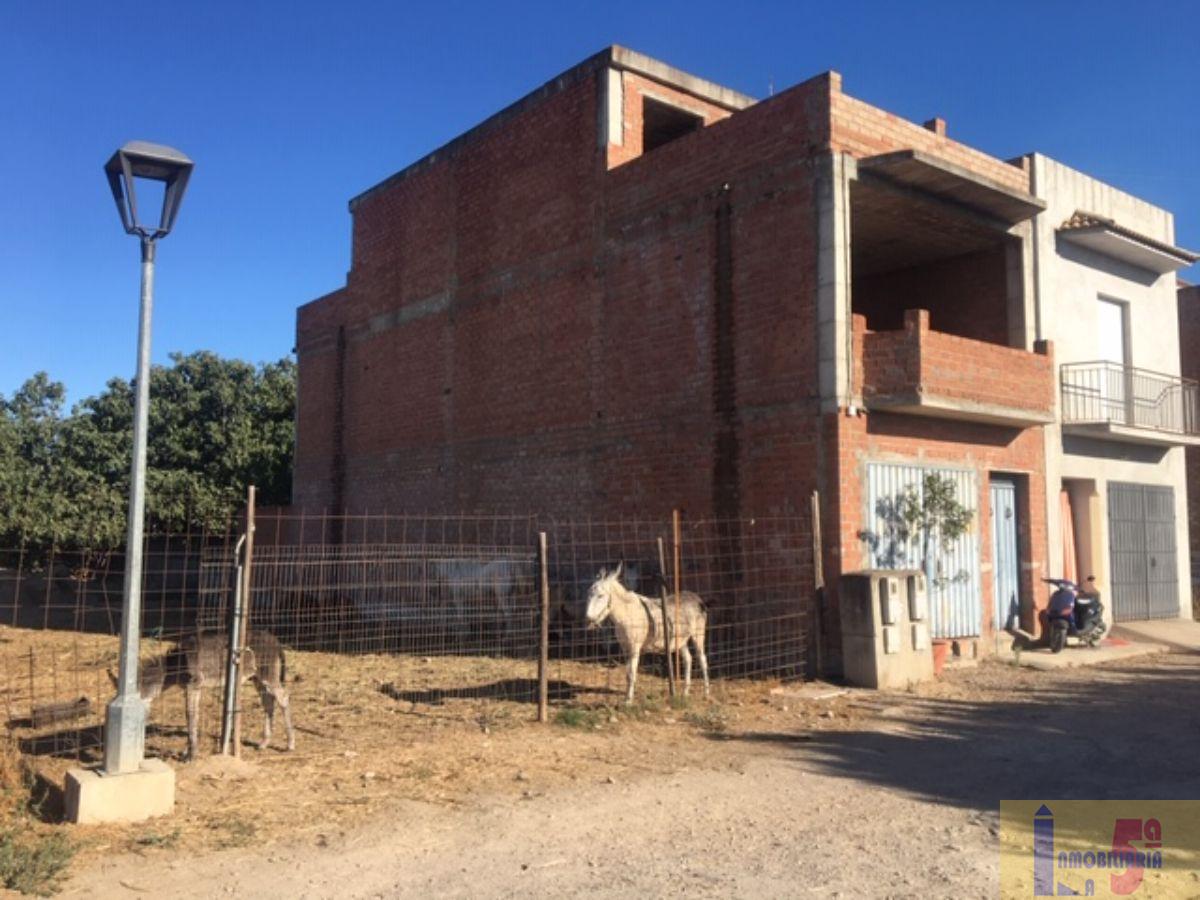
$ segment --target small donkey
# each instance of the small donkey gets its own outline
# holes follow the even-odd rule
[[[177,646],[162,656],[146,661],[142,667],[139,680],[139,693],[148,705],[167,689],[179,685],[186,691],[188,747],[185,759],[195,758],[199,741],[199,714],[203,689],[211,685],[220,685],[225,678],[228,650],[228,637],[224,633],[203,632],[184,636]],[[271,740],[276,703],[282,709],[287,733],[287,750],[295,750],[295,737],[286,685],[286,665],[283,649],[277,638],[268,631],[258,630],[249,633],[240,671],[242,683],[254,683],[264,709],[264,736],[258,748],[265,749]],[[110,670],[110,677],[116,684],[116,678]]]

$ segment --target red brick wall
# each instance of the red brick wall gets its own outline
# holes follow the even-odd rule
[[[861,350],[855,354],[855,383],[865,396],[896,397],[915,394],[951,401],[961,401],[980,406],[997,406],[1049,416],[1054,412],[1055,389],[1054,368],[1050,344],[1043,355],[934,331],[927,310],[908,310],[902,330],[877,332],[867,330],[862,315],[854,315],[854,345]]]
[[[974,528],[979,543],[982,575],[983,636],[991,634],[994,619],[989,496],[989,473],[1017,474],[1022,477],[1020,549],[1022,600],[1042,605],[1040,579],[1046,571],[1047,536],[1045,518],[1044,455],[1041,428],[1019,430],[981,424],[878,412],[855,416],[840,414],[828,424],[837,433],[837,460],[840,503],[835,542],[831,534],[825,565],[839,571],[855,571],[866,566],[866,545],[858,536],[868,525],[866,503],[867,465],[871,462],[898,462],[918,465],[968,467],[975,471],[978,494]],[[826,638],[828,648],[836,651],[840,637],[832,626]],[[1034,624],[1028,617],[1022,624],[1028,629]]]
[[[848,416],[843,412],[824,416],[823,439],[838,494],[824,496],[825,568],[830,587],[824,641],[826,653],[836,659],[840,646],[837,619],[836,574],[864,566],[863,543],[858,536],[864,525],[866,463],[877,460],[922,464],[968,465],[976,470],[980,494],[977,520],[983,568],[983,632],[988,635],[993,620],[987,472],[1020,474],[1026,518],[1021,537],[1022,599],[1041,602],[1036,580],[1044,570],[1048,545],[1044,517],[1044,455],[1040,428],[1020,430],[981,424],[885,413]],[[1003,345],[1008,344],[1006,285],[1002,246],[977,258],[973,255],[906,272],[893,272],[875,279],[855,279],[852,290],[855,312],[870,310],[880,316],[881,328],[896,324],[894,311],[917,307],[935,309],[934,328]],[[834,150],[860,157],[909,149],[927,151],[1010,188],[1029,191],[1028,172],[842,93],[839,77],[831,81],[830,145]],[[859,386],[864,375],[861,344],[857,343],[852,363]],[[961,304],[962,291],[984,298],[980,304]],[[913,358],[914,372],[921,369]],[[967,382],[967,392],[977,389]]]
[[[643,99],[647,96],[679,107],[702,117],[706,126],[726,118],[731,114],[730,110],[632,72],[623,72],[621,76],[623,95],[623,137],[621,145],[613,144],[608,148],[608,160],[611,168],[642,156],[643,150]]]
[[[1200,284],[1179,289],[1178,297],[1179,333],[1181,374],[1186,378],[1200,380]],[[1200,448],[1188,447],[1186,452],[1189,522],[1193,578],[1193,607],[1200,611],[1200,590],[1196,589],[1200,577],[1200,532]]]
[[[859,564],[860,470],[874,456],[937,460],[1015,471],[1040,470],[1040,436],[990,427],[883,415],[860,418],[818,413],[816,333],[816,166],[831,148],[860,154],[911,145],[931,149],[1020,186],[1026,173],[840,95],[836,75],[821,76],[711,124],[702,130],[612,168],[597,135],[600,88],[594,73],[573,78],[358,199],[354,206],[354,255],[346,289],[301,308],[296,326],[301,388],[294,504],[302,508],[430,511],[527,510],[577,516],[659,515],[678,505],[692,515],[757,515],[806,509],[810,491],[822,488],[828,582]],[[1030,554],[1040,568],[1045,545],[1040,482],[1031,476]],[[640,108],[627,100],[642,87],[627,76],[626,122]]]
[[[975,471],[979,493],[976,522],[982,567],[983,607],[982,634],[990,635],[994,619],[988,473],[1018,474],[1022,523],[1019,544],[1022,566],[1021,599],[1037,608],[1045,603],[1038,579],[1044,574],[1048,549],[1045,519],[1044,447],[1041,428],[1018,429],[992,425],[875,411],[856,416],[830,417],[827,428],[836,433],[836,461],[840,508],[825,562],[830,571],[853,571],[866,565],[865,545],[858,535],[866,526],[866,466],[871,462],[897,462],[921,465],[967,466]],[[1037,354],[931,331],[928,314],[914,310],[907,314],[904,331],[868,332],[864,317],[854,315],[854,385],[865,394],[868,408],[871,396],[920,394],[1047,413],[1054,410],[1054,369],[1052,345]],[[836,653],[838,638],[831,628],[826,647]],[[1022,622],[1027,629],[1034,626],[1031,615]]]
[[[1030,175],[1022,168],[990,156],[841,92],[838,78],[832,96],[832,140],[834,149],[861,157],[907,149],[914,149],[929,152],[1007,187],[1028,192]]]
[[[301,309],[298,324],[301,404],[295,502],[313,508],[543,511],[577,515],[661,514],[678,504],[694,515],[784,512],[803,508],[817,483],[815,303],[815,242],[814,157],[826,136],[828,82],[816,80],[714,124],[609,171],[596,137],[599,87],[592,78],[569,85],[452,151],[373,191],[355,204],[353,267],[345,290]],[[627,74],[627,120],[630,94],[644,81]],[[341,449],[335,436],[341,386]],[[340,364],[337,331],[345,335]]]
[[[1186,287],[1181,287],[1178,292],[1178,309],[1181,354],[1180,363],[1182,376],[1200,381],[1200,284]]]
[[[901,328],[905,310],[918,308],[929,310],[932,328],[937,331],[1004,345],[1009,343],[1006,256],[1004,245],[916,267],[869,276],[852,278],[853,311],[866,315],[869,328],[880,332]]]

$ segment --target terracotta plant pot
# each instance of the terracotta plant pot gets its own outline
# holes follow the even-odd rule
[[[941,674],[951,649],[951,642],[946,640],[934,640],[932,643],[933,667],[935,676]]]

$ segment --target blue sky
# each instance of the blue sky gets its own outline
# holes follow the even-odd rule
[[[9,393],[37,369],[66,382],[73,402],[133,370],[138,270],[136,241],[122,232],[100,168],[116,146],[135,138],[175,145],[196,160],[196,170],[175,231],[160,247],[153,356],[203,349],[257,361],[277,359],[293,347],[294,307],[342,285],[350,259],[347,200],[608,43],[620,43],[758,97],[827,69],[838,69],[849,93],[914,120],[943,115],[953,136],[1002,158],[1039,150],[1176,212],[1178,243],[1200,249],[1200,59],[1194,2],[722,3],[442,3],[168,2],[127,5],[47,0],[0,5],[0,172],[0,393]]]

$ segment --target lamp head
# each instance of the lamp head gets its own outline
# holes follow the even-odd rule
[[[139,235],[144,239],[155,240],[169,233],[173,225],[194,164],[187,156],[174,148],[142,141],[132,141],[119,148],[108,161],[104,168],[126,232]],[[137,178],[159,181],[164,183],[163,204],[158,222],[155,226],[141,221],[138,214],[135,185]]]

